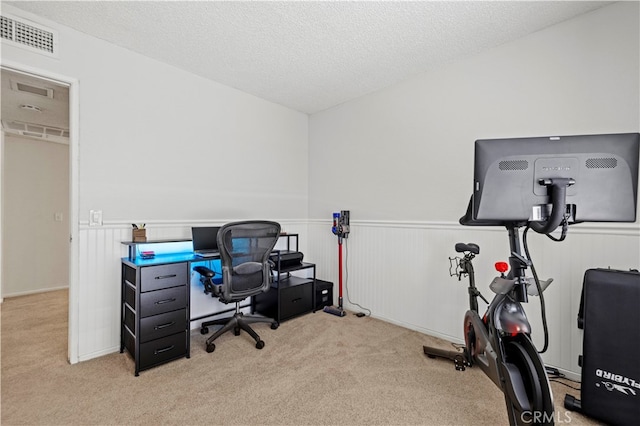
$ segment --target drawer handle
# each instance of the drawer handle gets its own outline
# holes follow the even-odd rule
[[[172,298],[168,299],[157,301],[154,303],[157,305],[159,305],[167,303],[175,302],[176,300],[176,298]]]
[[[175,348],[175,345],[171,345],[171,346],[164,348],[155,350],[154,353],[154,355],[158,355],[158,354],[169,351]]]
[[[157,280],[171,278],[177,277],[177,274],[172,274],[170,275],[156,276],[155,279]]]
[[[156,330],[160,330],[171,326],[177,323],[173,322],[173,321],[168,323],[154,326],[155,331]]]

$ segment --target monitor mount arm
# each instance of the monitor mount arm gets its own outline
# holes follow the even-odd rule
[[[548,192],[550,192],[551,204],[551,213],[549,217],[546,221],[536,222],[530,222],[530,228],[536,232],[542,234],[548,234],[554,231],[563,221],[566,211],[566,188],[576,183],[575,180],[571,178],[552,178],[550,179],[541,179],[540,184],[547,187]]]

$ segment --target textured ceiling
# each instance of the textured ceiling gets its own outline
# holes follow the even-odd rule
[[[316,2],[296,1],[278,2],[201,1],[195,2],[171,1],[84,1],[78,2],[56,1],[4,1],[11,5],[207,78],[305,113],[314,113],[386,87],[464,56],[481,52],[606,5],[611,2],[557,1],[501,2],[362,1],[358,2],[336,1]]]

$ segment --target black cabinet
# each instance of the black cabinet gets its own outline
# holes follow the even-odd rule
[[[295,276],[291,276],[275,281],[268,292],[260,294],[254,297],[254,310],[261,314],[281,322],[312,311],[314,304],[314,278],[302,278]],[[312,266],[315,271],[315,264]]]
[[[270,290],[254,297],[252,304],[254,311],[280,322],[314,311],[315,301],[315,264],[307,262],[301,262],[295,265],[282,266],[281,262],[275,262],[274,279]],[[298,250],[298,234],[287,234],[280,237],[286,240],[286,250],[282,250],[288,252],[292,249],[291,238],[295,238],[295,251]]]
[[[282,281],[281,280],[279,289],[281,306],[280,309],[280,314],[281,318],[291,318],[311,311],[313,307],[312,294],[312,282],[307,282],[296,285]]]
[[[187,262],[145,266],[141,266],[132,261],[122,260],[122,298],[121,353],[126,349],[135,360],[135,376],[141,371],[181,357],[189,357],[189,290],[189,270]]]

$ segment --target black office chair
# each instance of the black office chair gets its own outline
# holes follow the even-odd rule
[[[233,330],[236,336],[240,334],[240,330],[244,330],[256,340],[256,349],[263,349],[264,343],[249,324],[259,322],[271,323],[271,329],[277,329],[279,325],[277,321],[269,318],[249,315],[244,315],[240,310],[240,302],[247,298],[269,290],[272,280],[272,264],[269,260],[269,256],[277,242],[281,228],[279,223],[267,221],[244,221],[225,224],[218,232],[217,241],[221,259],[222,271],[222,283],[214,279],[216,273],[210,269],[199,265],[193,269],[201,275],[201,280],[205,287],[205,293],[211,293],[212,297],[218,297],[222,303],[236,303],[234,317],[203,322],[201,326],[201,334],[207,334],[209,325],[224,325],[209,337],[206,343],[206,349],[209,353],[215,350],[214,340],[228,331]]]

